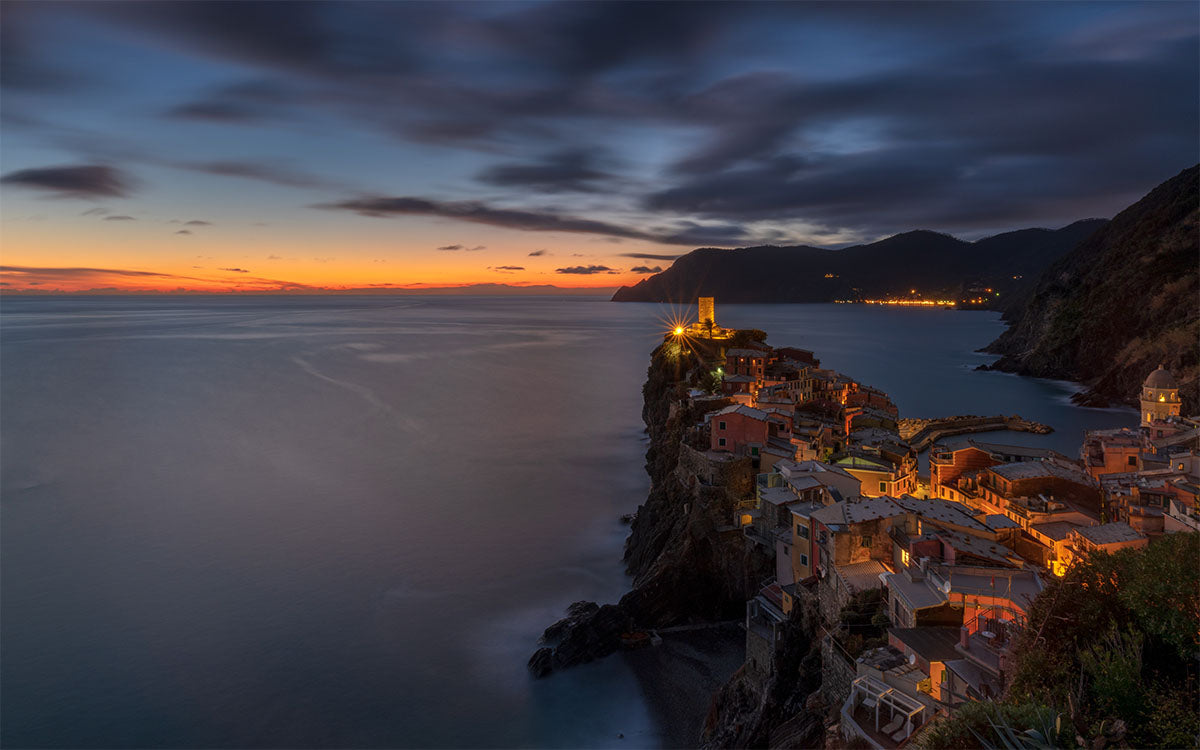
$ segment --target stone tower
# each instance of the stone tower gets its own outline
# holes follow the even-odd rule
[[[1144,382],[1140,398],[1141,408],[1141,426],[1148,427],[1153,421],[1181,415],[1181,405],[1178,384],[1173,375],[1161,365],[1150,374]]]
[[[713,297],[698,297],[698,321],[701,326],[707,328],[715,328],[715,305]]]

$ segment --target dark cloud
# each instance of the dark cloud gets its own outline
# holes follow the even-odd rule
[[[25,286],[52,284],[98,284],[127,283],[131,280],[143,280],[150,281],[158,279],[173,282],[213,282],[228,283],[228,279],[193,277],[161,272],[124,269],[81,267],[38,267],[7,265],[0,265],[0,273],[14,285]],[[268,286],[282,289],[314,289],[310,286],[286,281],[249,277],[235,282]]]
[[[104,220],[109,221],[133,221],[137,220],[134,217],[125,215],[109,215],[111,216],[106,216]]]
[[[253,122],[261,119],[260,115],[252,109],[235,103],[216,101],[196,101],[174,106],[166,112],[168,116],[176,118],[240,123],[247,122]]]
[[[636,266],[630,269],[632,273],[639,273],[652,274],[661,272],[663,269],[658,266],[651,267],[647,266]]]
[[[645,253],[623,253],[619,256],[637,259],[668,261],[673,261],[682,256],[680,255]]]
[[[442,251],[448,251],[452,252],[457,251],[471,252],[485,250],[486,246],[468,246],[460,244],[455,244],[451,245],[441,246],[436,249]]]
[[[230,272],[241,273],[249,273],[249,271],[245,269],[233,267],[227,268],[219,268],[218,270]]]
[[[76,89],[87,82],[87,76],[82,72],[65,68],[46,51],[39,34],[36,17],[39,10],[36,3],[9,2],[4,4],[4,22],[0,26],[0,85],[10,92],[25,93],[65,93]]]
[[[280,71],[325,76],[381,75],[401,73],[413,70],[413,57],[408,44],[397,43],[397,35],[416,40],[421,29],[412,27],[420,17],[436,12],[431,8],[394,6],[390,4],[313,2],[297,4],[283,15],[274,2],[233,2],[199,3],[148,2],[132,4],[115,4],[102,8],[103,15],[180,39],[203,52]]]
[[[490,270],[506,272],[520,271],[524,271],[526,268],[519,266],[496,266],[492,267],[488,267]]]
[[[210,226],[211,222],[206,221],[202,220],[190,220],[185,222],[184,221],[185,226]]]
[[[554,273],[563,274],[587,275],[600,274],[616,274],[620,271],[601,265],[590,265],[588,266],[576,266],[556,269]]]
[[[549,251],[544,249],[539,249],[528,253],[528,257],[540,257],[550,255]]]
[[[81,216],[90,216],[95,215],[102,216],[109,213],[109,209],[101,207],[94,207],[80,213]]]
[[[0,273],[11,274],[21,276],[43,276],[56,275],[65,279],[75,276],[100,273],[123,276],[138,277],[169,276],[173,275],[156,272],[146,271],[111,269],[101,269],[85,267],[33,267],[9,265],[0,265]]]
[[[689,105],[702,118],[723,125],[710,142],[674,163],[675,184],[646,196],[645,209],[739,222],[787,217],[826,227],[850,227],[871,233],[926,226],[957,229],[997,227],[1015,222],[1052,224],[1119,209],[1149,187],[1200,157],[1188,124],[1200,121],[1197,98],[1163,95],[1196,84],[1194,60],[1200,51],[1194,35],[1133,59],[1082,62],[1069,56],[941,59],[855,79],[817,84],[784,74],[748,74],[695,95]],[[795,148],[818,133],[831,133],[857,147],[849,149]],[[1113,95],[1125,103],[1114,108]]]
[[[379,217],[412,215],[433,216],[526,231],[575,233],[603,235],[682,245],[708,244],[732,246],[745,241],[746,236],[739,228],[729,225],[709,227],[691,222],[682,222],[678,226],[646,231],[602,221],[552,213],[494,207],[478,201],[441,201],[417,197],[366,196],[330,204],[320,204],[318,208],[352,211],[364,216]]]
[[[605,183],[613,179],[613,175],[601,170],[597,165],[598,157],[594,151],[585,149],[568,149],[551,154],[536,162],[521,164],[506,164],[494,166],[484,170],[476,177],[479,181],[495,186],[525,188],[551,193],[564,192],[593,192],[602,188]]]
[[[5,84],[50,90],[64,86],[59,65],[80,55],[52,55],[26,16],[83,14],[132,29],[174,52],[198,54],[253,78],[189,93],[171,109],[172,116],[240,124],[326,125],[331,117],[396,138],[486,151],[496,163],[477,173],[479,181],[504,193],[482,202],[424,200],[426,207],[372,212],[438,216],[530,231],[581,232],[616,240],[723,246],[843,233],[876,234],[924,226],[948,230],[1051,224],[1112,212],[1199,157],[1195,135],[1200,128],[1199,12],[1195,3],[1087,4],[558,2],[529,4],[301,3],[282,13],[274,3],[145,3],[33,4],[6,13],[1,50]],[[330,180],[275,165],[179,162],[169,166],[304,188],[333,187]],[[497,208],[532,191],[570,196],[577,202],[533,210]],[[605,153],[620,154],[623,163],[605,162]]]
[[[51,192],[61,197],[73,198],[125,197],[131,192],[132,179],[120,169],[105,165],[79,165],[75,166],[36,168],[14,171],[0,178],[0,183]]]
[[[221,87],[210,91],[198,98],[173,106],[165,113],[168,117],[231,124],[252,124],[285,118],[289,112],[288,105],[296,99],[297,93],[290,87],[272,80],[251,80]]]
[[[251,161],[213,161],[211,162],[175,162],[170,165],[178,168],[215,175],[256,180],[283,186],[301,188],[326,188],[338,186],[336,182],[320,177],[303,173],[281,164]]]
[[[177,235],[190,235],[193,233],[189,230],[179,230],[174,233]]]

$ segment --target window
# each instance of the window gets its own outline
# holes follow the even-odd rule
[[[718,424],[718,429],[723,431],[726,430],[726,422],[724,421],[719,421]]]
[[[800,538],[805,540],[809,539],[809,528],[804,525],[797,525],[797,532]]]
[[[723,438],[718,438],[718,445],[722,447],[726,446],[726,438],[721,437]]]
[[[861,537],[860,545],[863,547],[872,547],[872,537],[869,535]]]
[[[887,490],[886,486],[886,482],[879,482],[879,492],[883,493]]]
[[[789,547],[785,546],[783,548],[783,552],[785,556],[790,556],[790,554]]]
[[[808,557],[806,554],[801,553],[799,557],[799,561],[801,566],[808,566],[809,562]]]
[[[1130,455],[1127,459],[1127,466],[1137,466],[1137,455]]]
[[[751,455],[756,456],[760,454],[759,448],[757,447],[751,447]]]

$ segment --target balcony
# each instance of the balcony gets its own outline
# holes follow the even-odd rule
[[[853,681],[850,695],[842,707],[843,733],[847,730],[864,739],[876,750],[890,750],[903,744],[930,718],[928,709],[924,704],[869,675],[862,675]]]
[[[962,625],[961,638],[958,650],[993,674],[1000,675],[1003,670],[1005,657],[1009,654],[1024,625],[1015,618],[1016,614],[1008,610],[996,608],[981,613]]]

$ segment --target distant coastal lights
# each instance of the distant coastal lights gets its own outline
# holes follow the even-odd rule
[[[834,300],[839,304],[864,304],[887,305],[918,306],[952,306],[959,303],[955,300],[906,299],[866,299],[862,300]],[[967,300],[967,302],[971,302],[978,303],[983,300]]]

